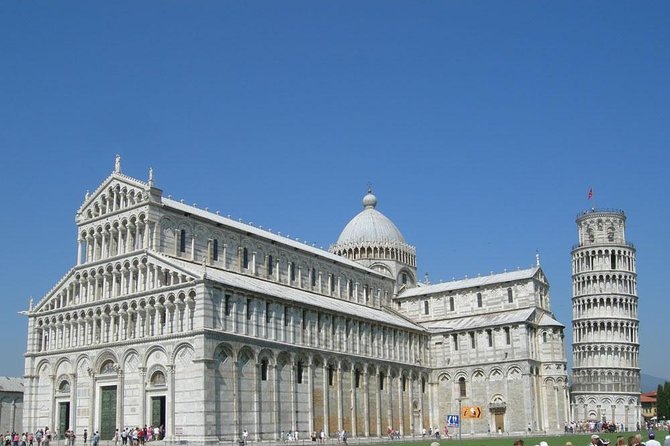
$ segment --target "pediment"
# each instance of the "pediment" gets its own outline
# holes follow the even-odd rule
[[[161,285],[151,289],[157,290],[163,287],[170,287],[180,283],[192,282],[202,278],[205,271],[195,263],[191,266],[188,262],[178,261],[149,251],[140,253],[110,262],[96,262],[92,264],[84,264],[73,268],[61,278],[58,282],[40,301],[35,307],[31,309],[31,313],[44,313],[75,305],[80,305],[78,289],[80,282],[87,283],[95,276],[100,277],[113,271],[128,271],[144,264],[148,271],[161,271]],[[98,304],[105,301],[108,297],[94,299],[90,304]]]
[[[149,199],[150,193],[150,186],[146,183],[136,179],[127,176],[119,172],[113,172],[110,176],[105,179],[92,194],[87,194],[81,206],[77,212],[77,223],[82,223],[116,212],[144,203]]]
[[[548,283],[547,279],[542,269],[538,267],[537,271],[534,276],[535,279],[545,284],[549,284]]]

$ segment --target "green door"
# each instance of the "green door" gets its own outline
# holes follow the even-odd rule
[[[151,426],[158,427],[165,426],[165,396],[161,396],[157,397],[151,397]]]
[[[64,438],[64,432],[70,428],[69,416],[70,414],[70,402],[59,402],[59,414],[58,433],[60,436],[60,438]]]
[[[100,436],[101,440],[111,440],[114,436],[116,428],[116,413],[117,391],[117,386],[107,386],[101,388],[100,409]]]

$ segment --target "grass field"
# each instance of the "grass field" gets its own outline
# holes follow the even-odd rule
[[[550,436],[518,436],[503,434],[501,436],[489,437],[470,438],[469,435],[462,437],[462,446],[513,446],[514,440],[521,439],[524,441],[524,446],[533,446],[538,445],[543,441],[547,442],[549,446],[564,446],[566,442],[570,442],[575,446],[589,446],[591,439],[591,434],[585,434]],[[447,440],[443,439],[438,440],[425,438],[420,438],[413,440],[404,439],[384,442],[386,444],[397,446],[430,446],[432,442],[436,441],[442,446],[459,446],[458,436],[456,435]],[[602,438],[611,441],[612,446],[615,445],[617,436],[622,435],[625,439],[638,432],[625,432],[623,433],[605,433],[599,434]],[[656,433],[656,439],[663,445],[665,437],[669,433],[661,431]],[[643,442],[647,440],[646,432],[642,432]],[[356,444],[355,438],[348,444],[352,446]]]

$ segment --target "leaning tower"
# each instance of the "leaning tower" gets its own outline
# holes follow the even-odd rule
[[[572,249],[573,319],[573,360],[572,415],[574,421],[598,420],[623,424],[627,430],[634,430],[640,420],[640,392],[638,299],[636,277],[636,249],[625,238],[625,215],[623,211],[613,210],[592,210],[580,214],[576,219],[579,241]]]

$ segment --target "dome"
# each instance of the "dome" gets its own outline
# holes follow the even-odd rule
[[[369,190],[363,199],[364,210],[354,217],[345,227],[337,240],[336,245],[359,244],[368,242],[396,242],[405,243],[405,239],[393,222],[380,212],[375,209],[377,202],[376,198]]]

